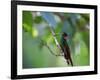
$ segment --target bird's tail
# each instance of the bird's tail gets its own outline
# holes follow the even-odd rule
[[[71,59],[67,59],[66,61],[68,65],[72,64],[70,65],[73,66],[73,63]]]
[[[68,64],[69,66],[69,60],[66,60],[66,61]]]

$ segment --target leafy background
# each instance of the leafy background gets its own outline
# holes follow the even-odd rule
[[[23,24],[22,26],[23,30],[22,35],[23,36],[22,43],[23,47],[22,45],[23,52],[22,56],[23,62],[23,68],[37,68],[54,67],[63,67],[68,66],[63,56],[54,56],[47,47],[46,44],[47,44],[54,53],[58,55],[59,54],[60,54],[59,50],[58,50],[54,40],[53,37],[52,33],[50,32],[50,28],[53,28],[55,32],[55,33],[60,34],[56,36],[60,44],[61,33],[64,32],[66,32],[69,36],[69,37],[68,41],[67,41],[71,51],[72,61],[73,59],[74,66],[84,66],[89,65],[89,60],[90,56],[89,51],[89,32],[90,24],[89,26],[90,19],[89,14],[73,13],[69,13],[51,12],[43,12],[27,11],[23,11],[22,14],[22,19],[23,17],[22,24]]]

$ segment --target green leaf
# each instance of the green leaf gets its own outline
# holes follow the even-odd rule
[[[23,25],[23,29],[27,32],[31,32],[31,30],[32,30],[30,26],[25,23]]]
[[[82,34],[82,38],[84,41],[89,51],[90,46],[89,48],[90,43],[89,45],[90,41],[89,43],[89,31],[84,32],[80,33]]]
[[[37,23],[38,24],[42,22],[42,17],[40,16],[36,16],[34,19],[34,23]]]
[[[23,27],[25,31],[30,32],[32,31],[33,20],[32,15],[30,11],[23,11],[22,15],[23,15],[22,19],[23,23]]]
[[[81,16],[85,19],[88,24],[90,20],[89,16],[91,15],[87,14],[81,14]]]
[[[80,29],[83,29],[85,27],[86,23],[85,19],[82,17],[81,18],[77,20],[77,24]]]

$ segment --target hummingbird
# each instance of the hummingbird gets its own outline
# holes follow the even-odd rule
[[[68,38],[68,37],[67,33],[63,32],[61,38],[61,47],[64,54],[64,58],[65,58],[68,65],[71,64],[71,66],[73,66],[73,62],[72,62],[70,49],[67,42]]]

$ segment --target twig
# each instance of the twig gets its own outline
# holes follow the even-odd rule
[[[45,45],[51,53],[52,55],[59,56],[64,56],[59,54],[58,55],[54,53],[48,45]]]
[[[49,27],[50,30],[52,34],[55,41],[56,45],[62,54],[64,55],[63,51],[56,37],[56,35],[53,29],[54,28]]]
[[[55,54],[47,44],[47,43],[40,39],[44,46],[47,47],[51,54],[55,56],[64,56],[62,55]]]

